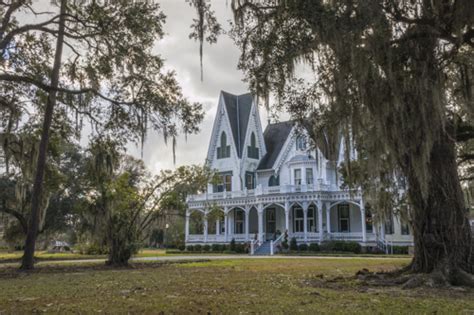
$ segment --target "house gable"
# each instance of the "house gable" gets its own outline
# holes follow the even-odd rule
[[[230,123],[232,134],[235,146],[237,150],[237,154],[238,158],[242,158],[242,154],[245,143],[246,133],[247,131],[253,104],[253,98],[250,93],[239,95],[234,95],[227,92],[222,91],[221,94],[223,98],[226,110],[227,115]]]
[[[227,113],[227,109],[224,102],[223,93],[220,94],[218,105],[217,112],[215,117],[209,145],[208,150],[206,161],[206,166],[220,168],[216,166],[216,162],[222,160],[226,160],[226,168],[230,168],[230,165],[235,166],[237,158],[237,148],[235,144],[232,130],[232,126]],[[217,151],[221,144],[222,133],[225,133],[227,142],[227,146],[230,146],[230,155],[228,158],[220,159],[217,158]]]

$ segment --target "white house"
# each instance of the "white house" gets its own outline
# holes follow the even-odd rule
[[[186,244],[207,243],[228,243],[233,239],[237,242],[251,242],[259,245],[272,241],[272,246],[282,240],[280,236],[286,231],[299,242],[311,243],[326,240],[346,240],[357,241],[363,246],[375,246],[385,244],[409,245],[412,241],[408,226],[395,217],[385,224],[375,224],[370,213],[365,210],[361,192],[340,190],[340,175],[337,170],[344,157],[343,139],[339,136],[335,139],[329,139],[329,135],[323,135],[316,149],[308,144],[307,135],[290,121],[269,124],[263,132],[258,107],[251,94],[235,95],[221,91],[206,161],[209,167],[218,171],[222,181],[217,185],[209,185],[206,193],[189,197],[187,201],[188,207],[185,230]],[[190,215],[201,214],[203,222],[201,230],[190,231]],[[209,222],[208,217],[209,212],[217,207],[224,213],[222,217]]]

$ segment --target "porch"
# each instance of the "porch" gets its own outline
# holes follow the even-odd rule
[[[375,230],[372,225],[372,218],[365,210],[362,202],[347,201],[325,202],[318,200],[316,201],[299,201],[279,203],[261,203],[238,206],[225,206],[221,208],[214,205],[211,210],[201,209],[191,209],[187,211],[185,232],[186,244],[209,243],[228,243],[233,239],[237,242],[244,242],[257,241],[261,243],[276,239],[287,230],[289,239],[295,237],[298,243],[320,243],[326,240],[338,240],[355,241],[364,245],[376,243]]]

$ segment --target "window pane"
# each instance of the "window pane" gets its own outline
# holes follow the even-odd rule
[[[340,226],[341,232],[348,232],[349,230],[349,221],[346,219],[341,219],[340,222]]]
[[[311,168],[307,168],[306,171],[306,180],[308,185],[312,185],[313,183],[313,169]]]
[[[295,169],[294,172],[295,181],[295,185],[301,185],[301,169]]]

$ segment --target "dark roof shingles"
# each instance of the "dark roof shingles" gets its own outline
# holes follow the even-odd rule
[[[265,156],[261,160],[257,169],[259,170],[272,169],[276,160],[294,125],[294,121],[286,121],[273,124],[269,124],[266,128],[264,132],[264,139],[266,147],[267,152]]]
[[[253,99],[252,95],[249,93],[241,95],[234,95],[227,92],[222,91],[223,96],[230,123],[233,136],[234,142],[237,148],[239,158],[242,156],[243,148],[245,141],[246,131],[248,126]]]

